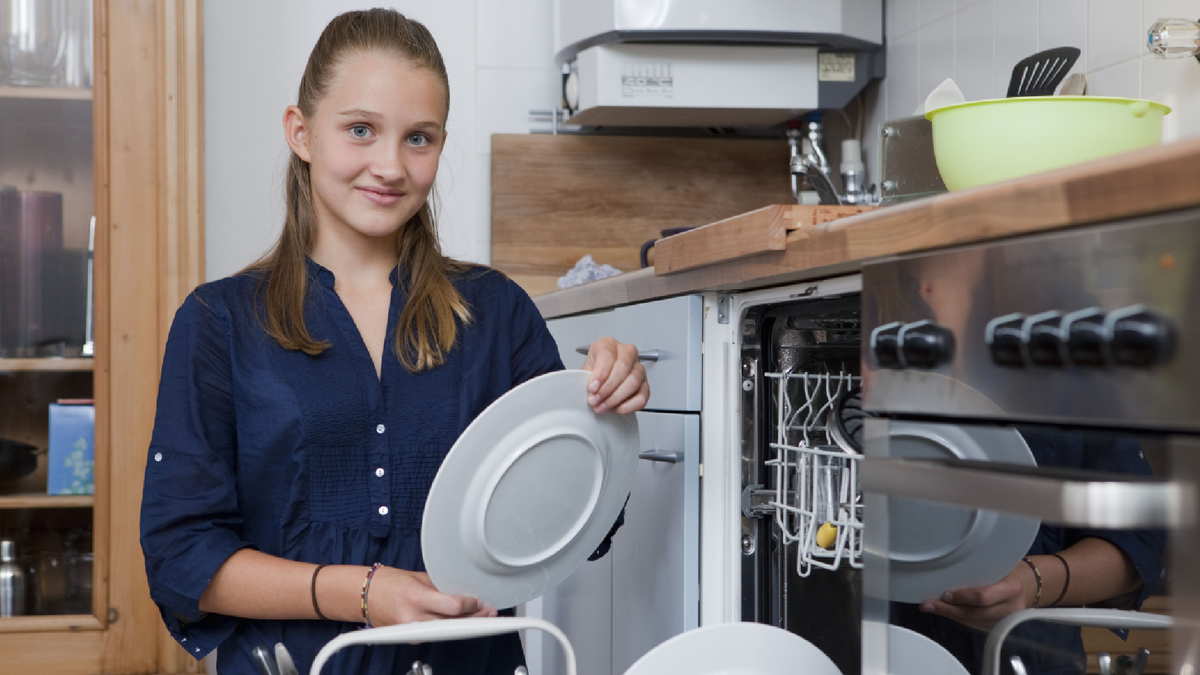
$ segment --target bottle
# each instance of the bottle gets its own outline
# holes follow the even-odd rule
[[[25,615],[25,607],[26,577],[24,570],[16,563],[16,546],[14,541],[10,539],[0,539],[0,617],[8,617]]]

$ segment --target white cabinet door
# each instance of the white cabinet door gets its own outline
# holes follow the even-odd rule
[[[565,633],[576,654],[578,675],[612,675],[612,584],[613,558],[611,553],[596,561],[583,563],[575,573],[542,597],[541,618],[555,625]],[[559,642],[546,636],[542,641],[542,675],[565,675],[565,660]]]
[[[558,347],[560,356],[567,369],[578,369],[582,367],[586,358],[586,353],[580,354],[577,349],[589,347],[598,337],[614,336],[614,310],[607,310],[603,312],[553,319],[546,323]]]
[[[699,603],[699,415],[690,414],[642,412],[638,414],[642,454],[653,454],[661,459],[679,459],[675,462],[639,460],[633,489],[626,507],[626,524],[615,535],[610,555],[613,559],[612,673],[622,674],[642,655],[664,641],[698,625]]]
[[[651,393],[647,410],[699,411],[701,407],[702,296],[694,295],[667,299],[642,304],[619,307],[615,311],[615,334],[616,340],[636,346],[643,358]]]

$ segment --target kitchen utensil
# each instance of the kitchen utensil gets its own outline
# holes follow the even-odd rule
[[[277,665],[267,648],[262,645],[258,645],[252,651],[252,660],[260,675],[280,675]]]
[[[47,273],[62,256],[63,244],[62,224],[63,202],[61,193],[2,189],[0,193],[0,357],[32,357],[37,355],[37,347],[50,332],[52,310]]]
[[[1057,93],[1058,96],[1083,96],[1086,92],[1086,76],[1081,73],[1073,73],[1066,78]]]
[[[957,105],[966,102],[965,97],[952,78],[948,78],[932,90],[925,100],[923,113],[927,113],[936,109],[953,105]]]
[[[535,599],[570,575],[598,546],[610,530],[628,497],[638,462],[639,438],[635,415],[595,414],[587,404],[588,371],[572,370],[546,374],[518,386],[491,404],[468,426],[446,456],[430,488],[423,518],[421,541],[427,571],[441,592],[475,597],[491,607],[508,608]]]
[[[1110,654],[1106,652],[1099,652],[1097,655],[1098,667],[1099,675],[1113,675],[1112,670],[1112,660]]]
[[[913,604],[941,596],[945,591],[993,584],[1008,574],[1027,552],[1039,528],[1040,521],[991,511],[962,508],[891,496],[889,500],[889,599]],[[1027,466],[1035,465],[1031,451],[1021,435],[1010,427],[978,427],[893,421],[889,426],[889,457],[909,459],[961,459],[990,461]]]
[[[284,644],[280,642],[274,646],[275,659],[279,670],[280,675],[298,675],[298,670],[289,652]]]
[[[834,442],[845,451],[854,454],[862,454],[862,433],[863,419],[875,416],[862,409],[862,393],[861,386],[855,386],[842,393],[830,412],[827,427]]]
[[[1021,658],[1014,654],[1010,659],[1010,664],[1014,675],[1028,675],[1028,672]]]
[[[1147,100],[1101,97],[1050,96],[997,99],[972,102],[933,111],[927,115],[932,124],[934,154],[942,179],[950,190],[959,190],[1040,172],[1160,143],[1163,116],[1171,110],[1162,104]]]
[[[432,667],[419,661],[415,661],[409,670],[405,675],[433,675]]]
[[[17,562],[16,545],[12,539],[0,539],[0,617],[7,617],[20,616],[26,614],[26,578],[24,570]]]
[[[897,625],[887,624],[888,654],[888,675],[967,675],[968,671],[953,655],[937,642],[919,633]]]
[[[1059,47],[1040,52],[1019,61],[1014,67],[1006,97],[1050,96],[1075,63],[1081,53],[1077,47]]]
[[[1127,654],[1122,654],[1117,656],[1114,665],[1114,671],[1115,675],[1130,675],[1134,662],[1132,657]]]
[[[60,0],[65,6],[63,60],[55,81],[58,86],[77,88],[90,88],[92,83],[92,0]]]
[[[52,86],[65,56],[67,15],[64,0],[8,0],[0,3],[0,77],[4,84],[20,86]]]
[[[1139,648],[1134,659],[1132,667],[1130,671],[1131,675],[1143,675],[1150,653],[1148,649],[1144,648]]]
[[[35,472],[37,465],[37,450],[36,446],[13,440],[0,438],[0,482],[19,479]]]

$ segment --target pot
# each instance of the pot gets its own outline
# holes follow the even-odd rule
[[[36,446],[17,441],[0,438],[0,482],[20,479],[33,473],[37,467],[37,450]]]
[[[931,122],[933,146],[936,163],[947,188],[954,191],[1028,175],[1160,143],[1163,117],[1171,109],[1159,103],[1140,99],[1076,96],[1048,96],[984,100],[953,105],[930,111],[926,116]]]

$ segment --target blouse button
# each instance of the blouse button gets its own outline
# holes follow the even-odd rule
[[[162,460],[162,454],[161,452],[157,452],[154,456],[154,460],[157,462],[161,462]]]
[[[385,431],[385,426],[382,424],[378,424],[376,427],[376,432],[379,434],[383,434]]]
[[[384,468],[380,467],[375,470],[375,475],[378,477],[382,477],[386,474]]]
[[[384,506],[380,506],[378,510],[378,512],[381,516],[385,516],[387,515],[389,510],[387,506],[386,505]]]

